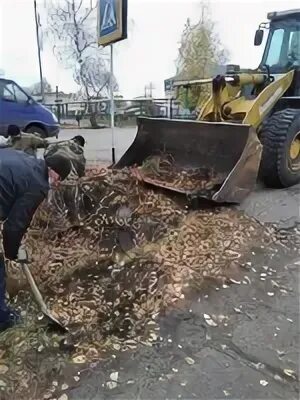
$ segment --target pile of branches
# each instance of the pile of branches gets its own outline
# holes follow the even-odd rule
[[[224,181],[226,177],[226,174],[217,172],[210,168],[205,167],[191,168],[183,167],[176,164],[172,156],[168,154],[160,154],[162,155],[151,156],[147,158],[139,169],[140,174],[145,181],[150,182],[159,186],[171,188],[184,192],[201,192],[217,190]]]
[[[99,344],[103,343],[103,338],[113,335],[121,339],[135,338],[142,333],[143,328],[153,315],[182,297],[184,287],[191,281],[200,283],[207,277],[224,280],[230,268],[253,243],[264,235],[264,228],[238,212],[228,209],[219,209],[189,212],[186,204],[143,186],[126,169],[120,171],[108,170],[97,176],[86,178],[77,185],[63,185],[52,194],[51,202],[42,207],[36,217],[31,231],[27,238],[27,246],[31,249],[32,269],[53,310],[65,324],[84,333],[81,338],[85,344],[88,337]],[[81,351],[79,338],[78,351]]]
[[[199,288],[204,279],[210,278],[225,282],[241,259],[254,244],[272,241],[272,233],[263,226],[234,209],[224,208],[189,211],[185,199],[172,197],[144,186],[127,169],[121,170],[103,170],[84,178],[77,184],[63,184],[53,190],[50,197],[38,210],[26,238],[26,243],[31,259],[30,268],[50,308],[60,321],[69,327],[73,344],[71,357],[74,362],[90,362],[99,360],[105,351],[133,348],[140,342],[151,342],[156,330],[155,320],[161,311],[184,299],[186,291],[191,282]],[[21,272],[12,265],[9,271],[10,277],[17,282],[22,282]],[[15,298],[15,303],[24,309],[24,295],[21,291]],[[41,346],[40,341],[35,335],[36,347]],[[28,311],[34,324],[35,315]],[[31,372],[38,374],[38,367]],[[23,280],[23,290],[27,288]],[[43,344],[43,353],[47,346]]]

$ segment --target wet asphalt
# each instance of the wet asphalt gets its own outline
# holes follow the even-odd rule
[[[199,292],[190,293],[178,307],[161,316],[157,342],[151,347],[141,345],[131,352],[116,353],[92,368],[81,373],[79,382],[70,387],[68,394],[69,400],[117,400],[134,399],[138,400],[209,399],[279,399],[291,400],[299,398],[299,289],[300,251],[300,185],[286,190],[271,190],[259,187],[239,207],[247,214],[262,222],[275,224],[281,233],[282,243],[265,248],[258,247],[253,249],[236,283],[227,287],[208,285]],[[203,315],[208,313],[217,322],[217,326],[208,326]],[[112,388],[108,383],[113,372],[116,381]]]

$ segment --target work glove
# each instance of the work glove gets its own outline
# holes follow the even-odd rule
[[[26,248],[22,246],[19,247],[16,263],[17,262],[21,264],[25,264],[29,263],[28,254]]]

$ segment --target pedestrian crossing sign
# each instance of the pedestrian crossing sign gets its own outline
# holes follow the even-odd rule
[[[127,16],[128,0],[98,0],[98,42],[99,46],[105,46],[127,38]]]

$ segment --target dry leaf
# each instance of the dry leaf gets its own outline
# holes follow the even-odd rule
[[[273,378],[274,378],[274,380],[281,382],[283,381],[282,377],[280,375],[276,374],[275,374]]]
[[[238,313],[239,313],[243,312],[238,308],[234,308],[234,311]]]
[[[258,370],[264,369],[265,367],[263,363],[259,362],[257,364],[253,363],[253,366]]]
[[[269,382],[265,380],[260,380],[260,384],[263,386],[267,386]]]
[[[2,364],[0,366],[0,374],[5,374],[8,370],[9,369],[6,365]]]
[[[195,363],[194,359],[190,358],[191,357],[186,357],[185,360],[189,365],[193,365]]]
[[[206,314],[202,314],[204,315],[204,318],[206,322],[209,326],[215,327],[219,325],[212,319],[210,315]]]
[[[110,379],[113,381],[118,381],[118,372],[114,372],[110,374]]]
[[[106,382],[106,384],[107,388],[111,390],[117,387],[117,383],[113,381],[110,381]]]
[[[294,370],[290,369],[284,369],[283,371],[286,376],[287,374],[287,376],[295,378],[296,374],[296,372]]]
[[[76,356],[72,358],[72,362],[77,364],[84,363],[87,361],[85,356],[83,355],[79,355],[77,356]]]
[[[232,279],[233,278],[228,279],[231,280],[229,281],[236,284],[240,284],[242,282]]]
[[[228,316],[226,316],[222,314],[217,317],[217,318],[219,322],[223,322],[224,320],[228,320]]]
[[[68,398],[67,394],[63,394],[57,399],[60,400],[68,400]]]
[[[274,288],[275,287],[280,287],[280,286],[276,281],[272,280],[271,281],[271,282]]]
[[[67,390],[69,387],[69,385],[65,383],[63,383],[61,387],[62,390]]]
[[[151,340],[155,341],[159,338],[158,337],[155,333],[151,332],[150,335],[149,334]]]

